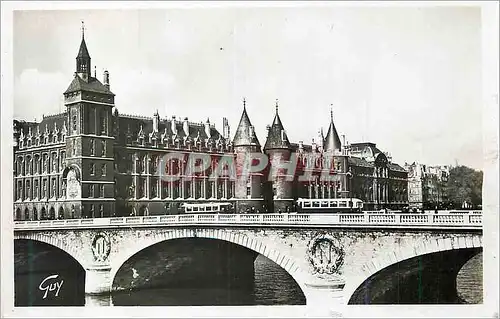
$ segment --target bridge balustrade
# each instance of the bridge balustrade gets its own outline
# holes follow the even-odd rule
[[[428,216],[430,215],[419,215],[411,214],[409,215],[400,215],[400,223],[417,224],[419,224],[428,223]]]
[[[466,214],[433,213],[417,214],[387,214],[379,212],[370,214],[341,213],[337,214],[299,214],[295,213],[289,214],[203,214],[181,215],[146,216],[121,217],[86,219],[49,220],[35,221],[14,221],[14,229],[86,227],[102,227],[118,225],[160,225],[193,224],[222,224],[255,225],[269,224],[284,225],[288,224],[295,225],[357,225],[358,227],[383,225],[434,226],[461,226],[482,227],[482,215],[474,213]]]
[[[447,214],[449,215],[434,215],[432,216],[433,220],[433,223],[445,223],[443,224],[450,223],[463,223],[464,221],[464,215],[451,215]]]
[[[280,214],[273,214],[269,215],[265,214],[267,215],[261,215],[263,216],[263,220],[262,221],[266,223],[279,223],[284,221],[284,215]]]
[[[235,222],[237,219],[237,215],[235,214],[230,214],[228,215],[215,215],[217,216],[219,221],[224,222]]]
[[[216,216],[212,214],[202,214],[197,216],[199,222],[215,222],[216,220]]]
[[[310,221],[310,215],[300,214],[288,214],[287,217],[288,222],[295,223],[309,223]]]
[[[240,215],[240,221],[243,223],[255,223],[262,222],[262,214],[242,214],[244,215]]]
[[[168,215],[164,216],[160,216],[160,223],[173,223],[177,221],[178,215]]]
[[[123,224],[125,222],[125,218],[121,217],[115,217],[110,219],[110,224]]]
[[[469,223],[472,224],[482,224],[482,215],[469,215]]]
[[[379,214],[381,215],[369,215],[369,223],[374,223],[378,224],[382,223],[383,224],[392,223],[396,223],[396,215],[383,215]]]
[[[191,223],[195,221],[195,216],[193,215],[179,215],[178,217],[178,221],[181,222],[188,223],[192,222]]]
[[[144,216],[146,217],[142,217],[142,221],[145,223],[157,223],[159,219],[158,216]]]
[[[360,214],[352,215],[347,215],[349,214],[343,215],[339,215],[339,222],[343,224],[350,223],[356,224],[365,223],[365,216],[368,216],[366,215],[358,215]]]

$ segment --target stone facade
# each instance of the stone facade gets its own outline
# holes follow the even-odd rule
[[[234,212],[280,212],[294,211],[297,198],[338,198],[357,197],[366,202],[365,210],[387,207],[396,208],[406,205],[406,171],[391,161],[371,143],[342,145],[334,124],[332,114],[326,138],[321,132],[319,139],[309,145],[289,141],[276,104],[276,113],[262,149],[247,113],[245,101],[240,122],[231,141],[229,122],[224,118],[221,134],[210,121],[195,122],[179,117],[164,118],[157,112],[151,117],[120,114],[114,104],[115,96],[111,90],[109,72],[105,70],[101,82],[95,73],[91,75],[91,59],[83,37],[76,60],[76,69],[70,84],[64,94],[65,112],[43,117],[41,122],[14,121],[14,220],[31,220],[65,218],[88,218],[114,216],[175,214],[182,213],[184,203],[226,202],[231,204]],[[270,161],[261,172],[254,172],[242,179],[240,167],[251,152],[267,155]],[[193,154],[209,156],[210,167],[202,173],[187,174],[186,170],[197,165],[186,160]],[[214,174],[227,160],[236,162],[236,178],[221,174]],[[174,182],[164,182],[162,174],[176,174],[180,172],[180,179]],[[174,154],[175,158],[166,165],[160,159]],[[322,180],[321,175],[326,169],[332,179]],[[297,160],[292,170],[287,163],[293,158]],[[304,174],[311,178],[300,179]]]
[[[446,194],[445,186],[448,180],[450,172],[450,167],[446,165],[440,166],[429,166],[414,162],[415,163],[409,164],[405,163],[405,168],[408,172],[408,185],[409,189],[408,200],[410,206],[418,208],[431,209],[443,209],[448,201],[447,192]]]

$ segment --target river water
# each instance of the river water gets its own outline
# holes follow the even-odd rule
[[[94,303],[111,304],[117,306],[183,306],[208,305],[212,306],[235,305],[305,305],[305,297],[298,286],[287,272],[261,254],[255,260],[255,267],[254,284],[252,288],[244,290],[232,290],[223,288],[211,289],[152,288],[115,291],[107,296],[93,297]],[[56,300],[49,298],[33,302],[33,294],[40,295],[40,291],[34,289],[35,293],[27,292],[28,287],[37,285],[47,272],[34,276],[33,273],[16,274],[16,305],[20,306],[39,305],[85,305],[85,296],[79,291],[70,291],[62,289],[61,294]],[[464,303],[482,303],[482,253],[479,253],[467,262],[458,274],[457,281],[458,294]],[[16,264],[27,262],[20,254],[16,252]],[[67,273],[66,278],[69,283],[70,278],[82,276]]]

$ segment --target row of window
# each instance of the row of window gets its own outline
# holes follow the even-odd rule
[[[149,193],[152,198],[156,198],[161,193],[161,198],[211,198],[209,197],[218,198],[230,198],[234,196],[234,182],[218,182],[216,186],[215,181],[209,181],[205,187],[202,181],[189,182],[187,181],[183,183],[183,187],[181,184],[172,185],[174,184],[164,184],[163,187],[157,179],[152,179],[149,188]],[[141,198],[147,197],[148,183],[147,179],[139,182],[138,186],[133,185],[129,187],[128,194],[130,197]]]
[[[51,158],[47,153],[43,153],[41,157],[40,154],[33,155],[35,156],[28,155],[24,157],[23,156],[19,156],[14,164],[14,175],[31,175],[43,173],[48,173],[52,172],[56,173],[60,171],[63,166],[64,168],[65,157],[65,153],[64,151],[60,153],[59,159],[57,152],[52,152]]]
[[[97,175],[96,168],[96,164],[92,163],[90,163],[89,168],[89,173],[91,176],[95,176]],[[100,176],[101,176],[105,177],[107,173],[107,165],[105,164],[101,164],[100,167]]]
[[[89,184],[88,187],[88,198],[93,198],[98,197],[102,198],[105,197],[104,189],[104,185],[103,184],[97,185],[98,193],[99,194],[95,194],[96,187],[97,186],[93,184]]]
[[[38,198],[47,198],[58,197],[58,194],[62,197],[66,196],[66,184],[64,180],[62,182],[59,186],[56,178],[52,178],[50,185],[52,186],[48,190],[48,180],[43,178],[41,187],[39,190],[39,181],[34,179],[33,184],[33,190],[31,187],[31,180],[26,180],[23,189],[23,181],[18,181],[16,191],[17,189],[16,196],[15,194],[17,200],[33,199]],[[59,194],[58,193],[59,188]]]

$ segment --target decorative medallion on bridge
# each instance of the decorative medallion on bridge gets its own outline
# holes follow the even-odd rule
[[[98,233],[94,238],[92,244],[92,250],[94,258],[95,261],[100,262],[105,262],[108,257],[110,253],[111,245],[110,246],[110,241],[107,235],[103,233]]]
[[[335,238],[326,234],[318,236],[310,241],[307,254],[309,261],[316,272],[322,274],[329,274],[327,275],[339,274],[339,268],[343,265],[345,253],[338,239]]]

